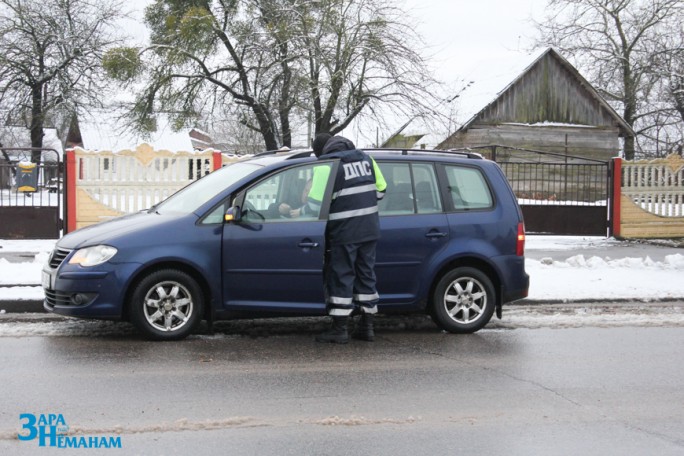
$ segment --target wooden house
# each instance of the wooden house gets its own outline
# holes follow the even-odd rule
[[[554,49],[550,48],[545,50],[528,66],[512,80],[492,93],[489,102],[481,101],[477,111],[454,133],[438,145],[438,149],[458,149],[497,144],[512,148],[529,149],[606,160],[619,154],[621,138],[635,135],[630,127],[576,69]],[[479,79],[473,79],[472,86],[464,91],[458,102],[467,99],[471,92],[477,94]],[[495,68],[489,68],[490,73],[503,73]]]

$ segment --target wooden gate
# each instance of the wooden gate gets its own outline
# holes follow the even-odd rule
[[[684,238],[684,157],[674,154],[663,159],[629,162],[618,159],[614,160],[616,172],[615,193],[621,196],[614,207],[614,236],[624,238]]]
[[[135,150],[111,151],[89,151],[78,148],[66,152],[67,186],[69,194],[67,205],[69,209],[66,228],[68,232],[129,213],[137,212],[151,207],[185,186],[222,166],[222,155],[214,150],[183,152],[173,152],[166,150],[154,150],[149,144],[141,144]]]
[[[3,147],[0,159],[0,227],[0,239],[56,239],[60,237],[62,227],[63,189],[63,168],[59,153],[53,149],[43,149]],[[31,163],[32,155],[40,150],[40,163]]]

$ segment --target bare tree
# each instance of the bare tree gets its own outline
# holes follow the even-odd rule
[[[399,22],[402,13],[387,0],[198,0],[192,1],[156,0],[146,11],[146,21],[152,31],[152,44],[136,53],[123,49],[112,51],[104,63],[110,74],[121,80],[132,82],[147,67],[149,81],[138,98],[134,113],[137,125],[142,129],[151,127],[155,110],[173,111],[178,124],[193,121],[203,113],[221,111],[225,104],[231,103],[239,121],[245,126],[260,133],[267,149],[292,145],[292,126],[311,114],[317,131],[339,132],[364,110],[371,112],[381,103],[392,104],[407,111],[425,109],[429,104],[431,80],[424,61],[416,50],[420,43],[409,25]]]
[[[672,114],[667,117],[666,122],[670,124],[666,128],[666,139],[665,150],[667,154],[675,152],[682,155],[684,150],[684,30],[680,30],[679,36],[672,34],[670,37],[678,40],[669,46],[664,47],[673,51],[663,54],[662,65],[660,66],[661,78],[664,88],[661,95],[667,105],[665,112]]]
[[[607,100],[621,110],[623,118],[636,131],[638,138],[653,127],[644,120],[653,114],[652,96],[659,77],[654,65],[656,54],[663,51],[657,47],[661,36],[679,28],[684,20],[684,7],[681,0],[549,0],[548,5],[549,16],[537,25],[542,34],[541,44],[554,46],[564,54],[574,59],[589,79]],[[634,159],[635,140],[628,137],[625,141],[625,158]]]
[[[121,41],[113,35],[112,24],[122,16],[122,4],[117,0],[106,0],[95,2],[83,0],[0,0],[0,106],[8,110],[11,119],[25,119],[30,131],[32,147],[41,148],[43,143],[43,127],[50,114],[58,111],[74,113],[81,105],[100,103],[102,95],[101,55],[106,48]],[[32,161],[40,161],[40,153],[33,153]]]
[[[684,122],[684,30],[680,26],[679,33],[673,33],[663,36],[663,41],[659,47],[663,51],[658,56],[657,62],[660,74],[667,86],[666,98],[676,112],[680,119]]]
[[[378,0],[323,0],[302,5],[295,27],[302,31],[301,38],[308,74],[309,97],[308,102],[314,116],[315,132],[329,132],[334,134],[343,130],[359,115],[364,112],[374,115],[391,110],[396,115],[409,118],[421,113],[431,112],[437,98],[433,95],[436,82],[431,76],[426,60],[418,51],[424,44],[406,18],[406,14],[394,1]]]

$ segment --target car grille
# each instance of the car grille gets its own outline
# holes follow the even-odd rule
[[[70,300],[70,294],[62,293],[52,290],[44,289],[45,296],[45,300],[46,304],[52,308],[56,305],[70,305],[72,304]]]
[[[70,254],[72,250],[68,249],[64,249],[56,248],[52,253],[49,260],[49,264],[50,268],[55,269],[59,267],[66,257]]]

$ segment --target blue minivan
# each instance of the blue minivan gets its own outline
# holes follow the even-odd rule
[[[333,177],[340,162],[316,158],[310,152],[268,152],[230,164],[189,185],[149,210],[121,217],[69,233],[59,241],[42,271],[46,310],[65,316],[132,321],[149,339],[178,340],[191,334],[200,322],[244,317],[325,315],[322,272],[325,255],[325,229],[332,182],[328,186],[319,213],[300,216],[290,209],[300,206],[315,168],[326,167]],[[530,280],[524,268],[524,225],[520,207],[499,165],[474,154],[419,150],[367,150],[380,166],[388,185],[385,198],[379,202],[381,233],[376,256],[380,312],[427,312],[446,332],[471,333],[484,327],[495,313],[500,319],[502,304],[526,297]]]

